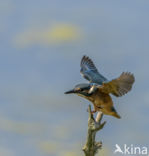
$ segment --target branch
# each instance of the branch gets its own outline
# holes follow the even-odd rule
[[[98,112],[97,117],[96,115],[96,119],[94,119],[93,114],[91,112],[91,105],[89,105],[88,110],[89,114],[88,125],[88,130],[87,139],[85,144],[83,148],[82,149],[84,152],[85,156],[95,156],[96,152],[97,154],[98,149],[101,149],[102,145],[102,142],[96,142],[95,139],[97,131],[101,130],[104,126],[106,122],[101,123],[102,118],[103,116],[102,112]]]

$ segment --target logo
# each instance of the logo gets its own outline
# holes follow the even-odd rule
[[[118,152],[123,154],[123,152],[118,144],[115,145],[116,149],[114,152],[114,153],[118,153]]]
[[[147,156],[145,155],[149,156],[149,150],[148,152],[149,149],[148,148],[144,146],[145,147],[134,146],[132,143],[129,147],[127,144],[125,144],[122,146],[120,147],[117,143],[115,146],[114,154],[129,155],[138,155],[136,156],[141,155],[139,156],[143,155]]]

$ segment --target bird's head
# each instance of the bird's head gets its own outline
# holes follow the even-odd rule
[[[91,85],[86,83],[82,83],[84,84],[79,84],[74,87],[75,88],[64,93],[67,94],[72,94],[73,93],[83,97],[86,98],[89,96],[90,96],[89,91],[91,87]]]

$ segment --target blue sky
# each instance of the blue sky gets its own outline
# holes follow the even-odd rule
[[[74,1],[28,0],[24,1],[14,0],[0,0],[0,66],[0,87],[0,151],[0,155],[7,156],[32,155],[41,156],[73,156],[83,154],[81,150],[86,138],[88,114],[86,110],[88,106],[89,102],[81,98],[74,95],[67,96],[63,94],[65,91],[72,88],[76,83],[86,82],[79,73],[81,57],[85,54],[92,58],[100,72],[110,80],[118,76],[124,71],[129,71],[135,74],[136,80],[132,91],[123,97],[119,98],[112,97],[116,108],[123,119],[119,120],[106,116],[102,119],[107,121],[105,128],[98,134],[97,140],[103,140],[103,155],[112,155],[115,144],[134,144],[142,146],[149,146],[148,141],[148,130],[149,132],[148,119],[149,98],[148,79],[149,75],[148,71],[149,43],[148,45],[149,27],[148,15],[149,13],[148,1],[133,0],[117,1]]]

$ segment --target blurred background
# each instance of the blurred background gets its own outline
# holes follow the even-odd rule
[[[112,97],[116,108],[122,119],[119,120],[110,116],[104,116],[103,120],[108,121],[103,130],[98,133],[96,140],[102,140],[104,148],[100,151],[102,156],[114,156],[113,152],[115,148],[115,144],[124,145],[145,146],[149,147],[149,139],[148,135],[149,127],[148,121],[149,115],[148,111],[149,109],[149,91],[148,80],[149,74],[148,70],[149,64],[149,22],[148,18],[149,12],[149,1],[133,0],[129,0],[121,1],[117,0],[113,1],[109,0],[105,1],[82,1],[78,0],[72,1],[65,0],[61,1],[57,0],[27,0],[23,1],[17,0],[0,0],[0,98],[0,156],[24,156],[28,155],[37,156],[79,156],[83,155],[82,148],[85,142],[86,138],[88,114],[87,109],[89,102],[82,98],[74,95],[64,95],[64,92],[72,88],[78,83],[88,82],[80,76],[80,61],[83,55],[87,55],[93,59],[98,69],[106,78],[111,79],[117,77],[124,71],[129,71],[135,74],[136,80],[132,91],[123,97],[119,98]]]

